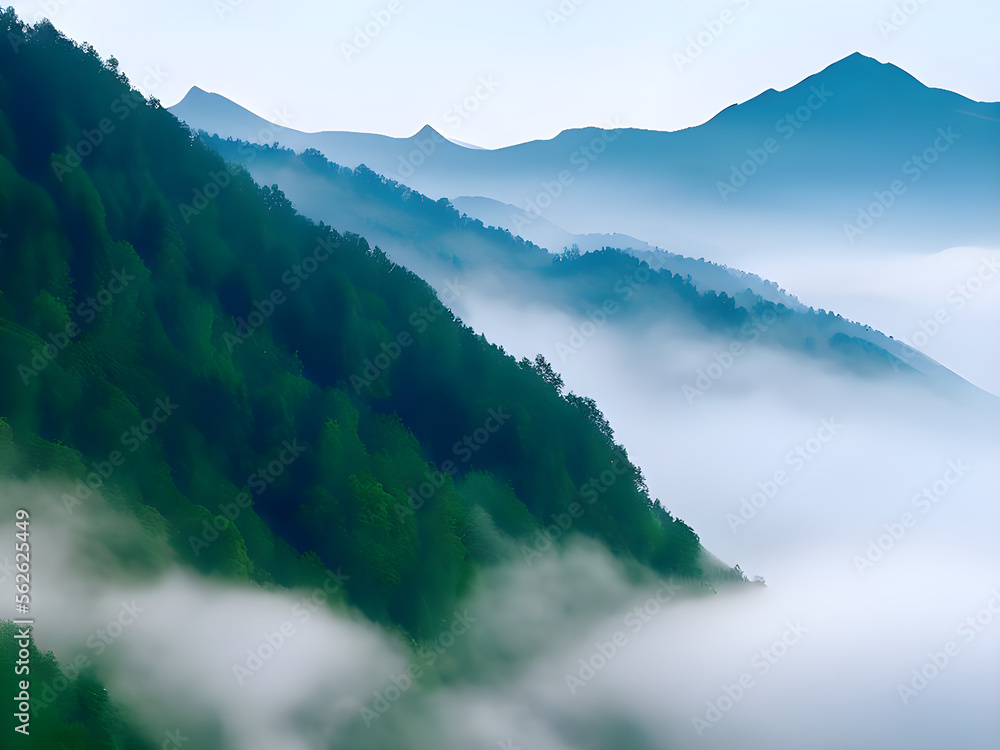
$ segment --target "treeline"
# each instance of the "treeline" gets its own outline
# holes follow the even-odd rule
[[[395,260],[420,266],[426,277],[487,271],[508,280],[512,298],[521,293],[527,301],[541,293],[549,302],[588,315],[610,299],[621,305],[615,321],[631,318],[686,320],[739,342],[782,347],[809,357],[819,358],[861,374],[912,372],[909,366],[875,342],[889,340],[834,313],[805,308],[773,284],[751,274],[732,275],[724,266],[660,252],[634,253],[613,248],[582,254],[572,251],[554,256],[504,229],[484,226],[481,221],[459,213],[445,198],[435,201],[362,165],[353,170],[330,162],[315,148],[299,153],[278,144],[261,145],[199,132],[200,139],[231,163],[241,165],[257,175],[281,180],[300,209],[313,217],[340,222],[390,242]]]

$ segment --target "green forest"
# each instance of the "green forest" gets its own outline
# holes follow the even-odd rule
[[[66,39],[47,22],[25,27],[8,8],[0,19],[0,191],[0,470],[6,478],[62,478],[67,489],[60,499],[67,512],[81,512],[96,489],[116,510],[138,518],[151,536],[165,539],[177,561],[206,575],[279,587],[315,586],[332,569],[348,575],[343,603],[418,641],[435,635],[442,615],[469,591],[482,567],[510,558],[526,559],[575,533],[598,539],[621,559],[683,577],[699,577],[698,535],[649,496],[640,468],[633,465],[592,399],[563,392],[561,379],[544,359],[517,361],[457,319],[427,284],[358,237],[300,217],[276,186],[256,186],[244,169],[225,162],[156,102],[133,90],[113,59]],[[126,747],[132,741],[112,717],[103,688],[84,673],[49,711],[63,732],[51,743],[40,728],[37,747]],[[5,668],[0,689],[14,688]],[[51,654],[36,662],[55,670]]]

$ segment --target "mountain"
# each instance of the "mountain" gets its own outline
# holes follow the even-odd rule
[[[456,309],[472,313],[488,299],[513,310],[533,307],[542,318],[551,313],[571,313],[584,326],[610,300],[628,299],[624,312],[616,312],[608,326],[626,336],[666,320],[692,342],[711,334],[736,342],[747,339],[747,329],[762,317],[773,319],[754,341],[791,352],[793,357],[831,361],[854,372],[875,373],[906,379],[919,371],[929,388],[991,399],[940,364],[869,326],[847,320],[835,313],[807,308],[785,290],[753,274],[658,250],[604,248],[599,252],[553,255],[504,229],[485,226],[481,220],[459,212],[445,198],[436,201],[361,166],[354,170],[331,163],[316,149],[297,154],[284,146],[262,146],[206,135],[203,140],[235,169],[246,169],[260,184],[269,184],[306,216],[370,238],[394,262],[412,269],[443,292],[458,282],[468,290],[455,303]],[[640,286],[629,280],[639,275],[645,279]]]
[[[483,197],[461,196],[448,201],[460,212],[479,219],[488,225],[506,228],[527,240],[556,254],[576,245],[582,253],[608,247],[632,248],[638,250],[652,250],[657,249],[640,239],[617,233],[573,234],[543,218],[534,216],[521,208]]]
[[[457,320],[444,304],[463,292],[458,286],[439,298],[426,283],[357,235],[308,220],[278,190],[256,185],[245,170],[231,168],[164,109],[131,88],[113,60],[103,62],[92,47],[72,44],[47,22],[26,28],[9,9],[0,16],[0,32],[17,43],[0,47],[0,381],[0,455],[2,476],[24,481],[41,478],[65,488],[58,502],[70,513],[88,514],[100,493],[117,512],[138,520],[145,536],[131,540],[140,568],[155,549],[194,574],[270,587],[314,587],[333,569],[350,574],[333,604],[405,633],[415,645],[438,633],[442,619],[472,587],[482,570],[501,560],[519,559],[541,539],[558,548],[570,529],[611,551],[624,566],[703,581],[699,536],[649,496],[645,482],[592,400],[568,392],[547,361],[516,360]],[[550,533],[554,518],[570,523]]]
[[[777,284],[765,281],[755,274],[718,265],[711,262],[665,251],[636,238],[617,233],[603,234],[572,234],[551,222],[531,214],[520,208],[482,197],[460,197],[450,201],[457,211],[491,226],[505,228],[529,241],[554,253],[574,247],[584,253],[609,248],[623,249],[657,269],[666,270],[684,277],[690,277],[692,284],[701,291],[724,292],[732,296],[747,290],[768,300],[795,308],[802,306],[795,297],[780,290]],[[710,255],[719,249],[708,246],[701,247],[691,239],[678,243],[693,252],[699,250]]]
[[[373,161],[379,161],[378,155],[409,151],[427,143],[434,143],[435,147],[459,152],[481,150],[456,143],[445,138],[428,125],[409,138],[397,138],[376,134],[341,131],[337,132],[305,133],[292,129],[288,117],[280,112],[274,112],[272,121],[259,116],[219,94],[207,92],[194,86],[182,100],[167,109],[194,130],[202,129],[260,145],[281,142],[286,145],[299,144],[298,148],[308,148],[304,143],[311,137],[319,138],[329,151],[363,155]]]
[[[674,252],[692,254],[685,240],[742,252],[758,250],[800,252],[801,248],[937,250],[952,245],[993,243],[1000,234],[1000,222],[994,209],[1000,198],[1000,104],[975,102],[954,93],[927,87],[897,67],[855,53],[784,91],[769,90],[743,104],[733,105],[702,125],[671,133],[614,127],[567,130],[554,138],[493,150],[463,150],[428,127],[406,140],[353,133],[280,131],[279,142],[298,151],[316,147],[330,160],[351,168],[361,164],[434,198],[461,196],[484,197],[516,206],[577,234],[621,232]],[[256,119],[244,110],[239,129],[229,129],[234,116],[216,117],[203,92],[192,92],[171,110],[195,129],[255,141]]]
[[[337,166],[322,154],[197,134],[130,88],[116,61],[65,40],[47,21],[28,29],[8,10],[0,16],[0,269],[0,537],[26,539],[30,509],[31,587],[8,559],[0,564],[0,693],[15,698],[1,731],[9,732],[29,703],[32,732],[18,746],[79,749],[466,748],[509,747],[638,750],[662,748],[941,747],[995,750],[995,633],[979,629],[996,609],[1000,402],[867,326],[798,303],[775,283],[716,264],[649,247],[555,254],[368,168]],[[30,589],[33,633],[8,619],[14,592]],[[736,561],[768,576],[769,587],[750,586]],[[921,318],[927,336],[943,333],[945,315]],[[962,343],[988,349],[990,338],[967,336]],[[861,280],[884,293],[884,273]],[[30,661],[30,687],[13,668]]]

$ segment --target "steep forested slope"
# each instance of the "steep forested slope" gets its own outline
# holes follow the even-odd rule
[[[616,553],[662,570],[697,575],[698,537],[649,498],[641,473],[613,441],[590,402],[562,397],[545,365],[517,362],[455,319],[427,285],[360,238],[300,217],[279,190],[255,185],[244,170],[231,170],[168,112],[131,89],[114,62],[64,39],[47,23],[26,29],[7,11],[0,30],[12,43],[0,47],[0,370],[0,439],[9,444],[4,471],[19,477],[45,471],[84,481],[62,499],[70,510],[87,501],[89,483],[169,539],[178,557],[203,571],[289,586],[317,581],[327,568],[344,570],[348,600],[376,620],[397,624],[420,638],[470,585],[478,565],[533,548],[541,529],[559,522],[604,541]]]

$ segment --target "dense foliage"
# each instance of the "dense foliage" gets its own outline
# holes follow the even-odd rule
[[[32,707],[26,733],[15,734],[14,726],[23,726],[23,718],[15,718],[19,704],[11,700],[16,708],[7,711],[0,727],[5,737],[14,737],[9,747],[46,750],[149,750],[158,746],[143,739],[121,715],[94,673],[94,664],[88,657],[79,658],[79,663],[60,664],[51,651],[43,654],[36,647],[33,636],[23,639],[23,629],[8,620],[0,620],[0,682],[0,693],[12,700],[21,694],[21,683],[27,680]],[[16,673],[13,665],[19,662],[29,671]]]
[[[203,572],[285,586],[310,585],[332,568],[348,574],[347,599],[377,621],[397,624],[418,638],[435,633],[441,615],[468,587],[479,564],[535,549],[539,533],[573,511],[571,530],[599,538],[620,556],[669,572],[697,575],[698,536],[649,498],[640,471],[630,463],[592,400],[563,397],[532,363],[519,363],[454,318],[428,285],[360,238],[302,218],[276,187],[257,187],[243,169],[228,165],[155,102],[132,90],[115,63],[69,41],[46,22],[25,28],[10,10],[0,16],[0,93],[0,440],[15,447],[3,470],[16,476],[50,471],[103,484],[102,494],[168,534],[177,556]],[[68,506],[87,502],[88,490],[82,485],[63,499]]]

